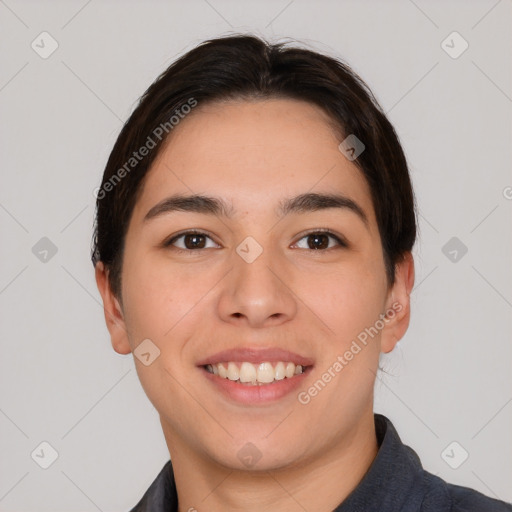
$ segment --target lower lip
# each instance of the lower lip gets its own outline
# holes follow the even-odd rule
[[[264,404],[274,402],[288,395],[297,389],[302,383],[312,369],[311,366],[306,369],[304,373],[296,375],[291,378],[285,378],[281,380],[275,381],[269,384],[253,385],[242,384],[236,381],[232,381],[226,378],[223,378],[209,372],[203,367],[200,368],[208,380],[215,386],[226,396],[232,400],[244,404]]]

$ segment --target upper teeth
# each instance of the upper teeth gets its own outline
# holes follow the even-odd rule
[[[291,362],[276,362],[278,363],[263,362],[258,365],[247,362],[235,363],[237,362],[228,362],[226,363],[210,364],[206,365],[206,369],[211,373],[233,381],[239,381],[242,383],[270,383],[276,380],[283,380],[285,377],[290,378],[295,375],[303,373],[303,366],[295,364]]]

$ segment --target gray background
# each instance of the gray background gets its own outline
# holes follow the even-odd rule
[[[318,50],[343,57],[371,86],[401,138],[410,164],[419,207],[420,238],[415,250],[417,281],[413,294],[411,327],[395,351],[382,359],[388,374],[378,374],[375,410],[392,418],[403,440],[418,452],[426,469],[451,482],[475,488],[488,495],[512,501],[512,286],[511,171],[512,47],[511,40],[512,6],[511,0],[451,1],[252,1],[214,0],[126,2],[88,1],[47,2],[0,0],[1,67],[0,74],[1,155],[0,224],[1,230],[0,313],[1,317],[0,398],[0,511],[126,511],[136,503],[169,457],[156,413],[139,384],[131,355],[119,356],[111,347],[89,258],[95,190],[118,132],[146,88],[176,57],[206,38],[245,30],[272,38],[295,37]],[[58,452],[58,459],[47,469],[42,469],[30,455],[45,440]],[[457,59],[447,54],[441,43],[456,30],[470,45]],[[46,31],[59,43],[56,51],[45,60],[30,47],[33,41],[47,52],[51,42],[40,33]],[[455,440],[470,456],[457,470],[447,465],[461,460],[461,448],[443,451]],[[45,236],[58,248],[55,255],[43,253]],[[462,48],[462,41],[452,37],[445,42],[457,54]],[[443,246],[455,236],[457,259]],[[469,250],[462,257],[461,243]]]

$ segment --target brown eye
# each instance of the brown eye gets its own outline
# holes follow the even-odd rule
[[[204,235],[198,234],[186,234],[188,235],[184,235],[183,240],[184,238],[184,244],[187,249],[193,249],[204,248],[205,246],[205,239]]]
[[[208,240],[212,241],[214,247],[218,246],[211,239],[207,234],[200,232],[192,231],[194,232],[189,232],[183,233],[174,237],[163,244],[167,247],[171,246],[179,250],[187,250],[191,251],[208,248],[207,245]],[[178,243],[176,242],[181,241]]]
[[[323,250],[332,248],[336,246],[347,247],[347,244],[337,236],[332,233],[328,231],[315,231],[317,232],[312,232],[301,238],[299,242],[306,239],[306,246],[299,246],[299,248],[307,249],[312,250]],[[334,244],[331,243],[331,240],[334,240]]]
[[[327,235],[323,234],[312,234],[307,237],[308,241],[308,245],[310,249],[324,249],[329,247],[329,238]]]

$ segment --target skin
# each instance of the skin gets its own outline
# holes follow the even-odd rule
[[[134,359],[142,386],[158,412],[173,464],[181,512],[191,509],[215,511],[332,511],[361,481],[378,451],[373,418],[373,391],[380,352],[390,352],[408,329],[410,314],[409,296],[414,282],[414,264],[410,253],[396,268],[396,284],[388,287],[379,233],[368,186],[359,169],[338,150],[340,141],[324,113],[315,106],[296,100],[274,99],[199,106],[178,125],[147,176],[141,196],[135,206],[126,237],[122,276],[122,302],[111,293],[107,271],[101,262],[96,266],[96,280],[104,303],[105,317],[114,350],[123,355],[131,352],[147,337],[162,351],[149,367]],[[198,360],[224,349],[243,346],[283,348],[314,359],[314,367],[299,390],[307,390],[349,347],[358,334],[374,324],[395,302],[402,306],[379,333],[307,405],[300,404],[294,392],[274,403],[254,406],[237,404],[221,395],[196,366]],[[145,222],[143,217],[157,203],[176,192],[217,195],[232,203],[235,213],[232,219],[190,212],[172,212]],[[349,209],[333,209],[291,214],[279,220],[273,209],[281,199],[309,192],[342,193],[357,202],[367,215],[369,228]],[[206,248],[181,253],[161,244],[170,236],[188,228],[211,232]],[[328,237],[329,248],[313,250],[304,232],[323,227],[346,238],[350,247],[344,248]],[[249,235],[263,247],[263,254],[249,264],[234,250]],[[247,442],[253,442],[263,457],[249,470],[236,455]],[[174,243],[184,249],[183,237]]]

